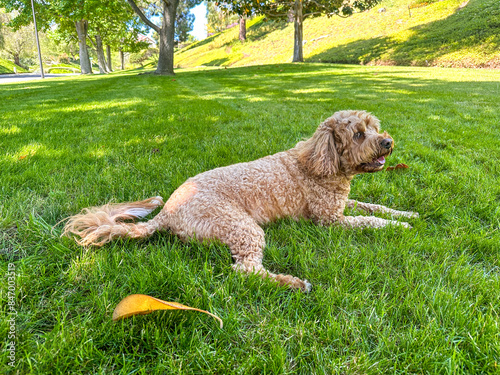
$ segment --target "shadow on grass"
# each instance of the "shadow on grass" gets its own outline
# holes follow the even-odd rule
[[[500,67],[500,58],[486,62],[476,62],[469,59],[460,60],[455,58],[449,62],[446,62],[446,54],[465,52],[468,48],[481,46],[484,53],[491,55],[500,49],[500,9],[496,3],[487,3],[483,0],[472,0],[465,8],[459,9],[452,15],[444,19],[418,26],[408,30],[411,34],[404,43],[394,39],[389,36],[357,41],[339,46],[309,57],[307,61],[365,64],[379,63],[393,65],[405,65],[428,66],[442,58],[441,64],[452,66],[479,67]],[[489,13],[488,19],[479,15]]]
[[[263,19],[253,24],[247,28],[247,41],[256,41],[267,35],[272,32],[284,29],[290,24],[282,20],[277,20]]]
[[[304,137],[314,130],[314,124],[332,111],[343,107],[364,108],[374,111],[381,105],[387,108],[401,107],[401,99],[424,106],[440,105],[450,100],[446,93],[486,99],[493,93],[498,92],[498,82],[486,81],[473,85],[469,82],[453,82],[437,79],[412,78],[412,69],[405,69],[403,74],[394,74],[392,68],[380,68],[376,71],[362,70],[354,66],[277,64],[250,67],[197,71],[179,71],[175,78],[150,75],[110,75],[103,77],[81,77],[70,79],[23,83],[3,86],[0,99],[3,103],[0,144],[5,152],[12,153],[11,161],[28,153],[27,145],[48,142],[48,148],[84,151],[86,147],[93,150],[96,142],[112,143],[121,142],[131,146],[152,134],[161,134],[162,139],[175,138],[189,149],[202,136],[206,142],[219,136],[220,126],[225,125],[224,132],[241,131],[224,124],[238,124],[247,110],[262,113],[249,121],[265,122],[267,118],[280,115],[286,107],[293,107],[309,119],[303,124]],[[121,149],[105,148],[99,153],[120,155]],[[156,139],[145,141],[154,150]],[[426,91],[443,92],[443,95],[427,95]]]
[[[216,33],[200,41],[193,43],[178,51],[176,52],[181,53],[187,51],[191,49],[199,47],[205,45],[214,41],[214,39],[221,35],[221,33]]]
[[[229,58],[227,57],[223,57],[225,58],[220,58],[212,60],[208,62],[204,63],[204,66],[220,66],[229,61]]]
[[[422,102],[422,93],[427,89],[437,91],[460,93],[479,96],[498,92],[498,82],[493,81],[471,86],[469,82],[452,82],[435,79],[411,78],[412,69],[404,70],[405,75],[394,75],[391,68],[380,68],[376,72],[359,70],[356,66],[274,64],[258,66],[198,71],[178,71],[176,77],[148,75],[118,75],[79,77],[75,79],[37,81],[3,86],[0,99],[5,105],[2,110],[3,121],[2,142],[23,137],[20,133],[28,132],[34,139],[41,136],[39,125],[51,126],[51,132],[61,134],[72,129],[73,135],[93,137],[92,129],[119,139],[126,135],[131,136],[131,130],[138,125],[134,121],[139,120],[144,131],[162,124],[167,127],[183,118],[182,127],[191,122],[186,120],[196,107],[200,107],[200,98],[208,98],[217,108],[242,103],[251,107],[268,107],[268,112],[274,112],[273,107],[281,103],[298,103],[302,106],[329,100],[329,96],[351,98],[356,101],[372,97],[388,102],[399,102],[403,93],[406,101]],[[426,104],[441,100],[440,96],[425,97]],[[19,112],[31,111],[37,116],[29,118],[20,116]],[[14,125],[19,131],[7,130]],[[120,127],[124,127],[123,132],[117,132]],[[257,98],[258,104],[252,103]]]

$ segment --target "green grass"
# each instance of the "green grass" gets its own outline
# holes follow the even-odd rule
[[[49,67],[44,67],[45,70],[50,73],[55,74],[76,73],[80,73],[80,65],[75,63],[60,63],[58,64],[54,64]]]
[[[1,373],[233,374],[280,374],[497,373],[500,357],[499,317],[500,169],[500,82],[495,71],[427,68],[367,67],[318,64],[286,65],[179,71],[175,78],[149,75],[120,74],[64,78],[0,86],[0,221],[1,275],[5,275],[9,261],[16,266],[16,368],[8,367],[7,351],[0,351]],[[220,244],[181,243],[176,237],[162,232],[145,241],[117,241],[98,249],[81,249],[72,240],[59,237],[57,222],[87,206],[169,195],[187,178],[208,169],[254,159],[293,147],[297,141],[312,134],[319,122],[337,110],[350,108],[372,111],[395,140],[396,147],[387,164],[407,163],[410,169],[355,177],[350,195],[355,199],[420,212],[420,219],[410,219],[414,229],[352,230],[318,227],[307,221],[281,220],[265,227],[267,246],[263,263],[268,269],[309,279],[314,287],[309,295],[289,290],[255,276],[245,277],[232,271],[229,251]],[[224,319],[223,329],[209,316],[193,312],[161,312],[113,323],[110,316],[118,301],[132,293],[141,293],[207,310]],[[0,337],[4,349],[9,325],[5,319],[0,320]],[[2,300],[6,301],[7,282],[1,282]]]
[[[304,20],[304,59],[309,62],[327,62],[372,65],[401,65],[459,67],[483,67],[496,68],[500,67],[500,8],[497,0],[471,0],[467,3],[463,0],[444,0],[408,9],[409,4],[417,4],[406,0],[385,0],[372,10],[348,18],[330,17],[322,17]],[[292,23],[284,23],[262,22],[260,17],[248,23],[248,40],[242,44],[238,39],[238,28],[236,27],[187,47],[176,54],[176,62],[180,67],[213,66],[236,66],[290,62],[292,57],[294,28]],[[385,12],[378,11],[385,7]]]
[[[14,73],[14,69],[15,67],[18,73],[22,73],[27,72],[27,70],[21,67],[16,65],[11,61],[4,59],[0,58],[0,74],[12,74]]]

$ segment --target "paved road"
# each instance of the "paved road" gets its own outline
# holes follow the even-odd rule
[[[41,77],[39,73],[27,73],[23,74],[0,74],[0,84],[7,83],[12,83],[24,81],[37,80],[41,80]],[[45,78],[52,78],[66,76],[81,75],[78,73],[76,74],[45,74]]]

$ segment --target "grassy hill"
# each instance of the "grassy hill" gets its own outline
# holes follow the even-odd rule
[[[323,17],[306,20],[304,24],[304,57],[307,62],[323,62],[378,65],[402,65],[464,67],[500,67],[500,8],[497,0],[443,0],[429,4],[425,3],[417,4],[416,0],[383,0],[379,6],[367,12],[356,14],[349,18]],[[215,35],[179,51],[176,56],[176,63],[178,67],[213,66],[238,66],[290,62],[293,50],[293,23],[265,21],[260,17],[248,22],[247,42],[241,43],[238,39],[237,27]]]
[[[27,72],[27,70],[16,65],[11,61],[4,59],[0,58],[0,74],[13,74],[14,72],[14,66],[17,70],[17,72]]]

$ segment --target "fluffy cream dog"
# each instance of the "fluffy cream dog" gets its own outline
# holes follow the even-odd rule
[[[118,237],[140,238],[149,236],[158,230],[168,230],[185,240],[193,238],[202,239],[217,239],[228,246],[235,261],[234,268],[240,272],[257,273],[293,287],[309,291],[312,284],[291,275],[275,274],[263,268],[262,262],[265,243],[264,232],[260,225],[284,217],[312,219],[317,224],[326,226],[336,224],[348,227],[366,227],[379,228],[389,225],[411,226],[405,223],[369,216],[343,216],[345,207],[356,207],[368,212],[388,213],[394,216],[415,217],[416,213],[392,210],[383,206],[358,202],[348,199],[351,179],[357,174],[376,172],[383,169],[385,158],[393,151],[393,141],[387,132],[380,133],[379,119],[364,111],[339,111],[321,123],[312,137],[299,143],[292,149],[250,162],[232,165],[207,171],[189,179],[174,192],[165,204],[159,196],[142,201],[89,208],[69,219],[64,230],[64,235],[76,235],[78,244],[100,246]],[[144,217],[161,205],[165,205],[159,214],[147,222],[133,223],[129,221]]]

